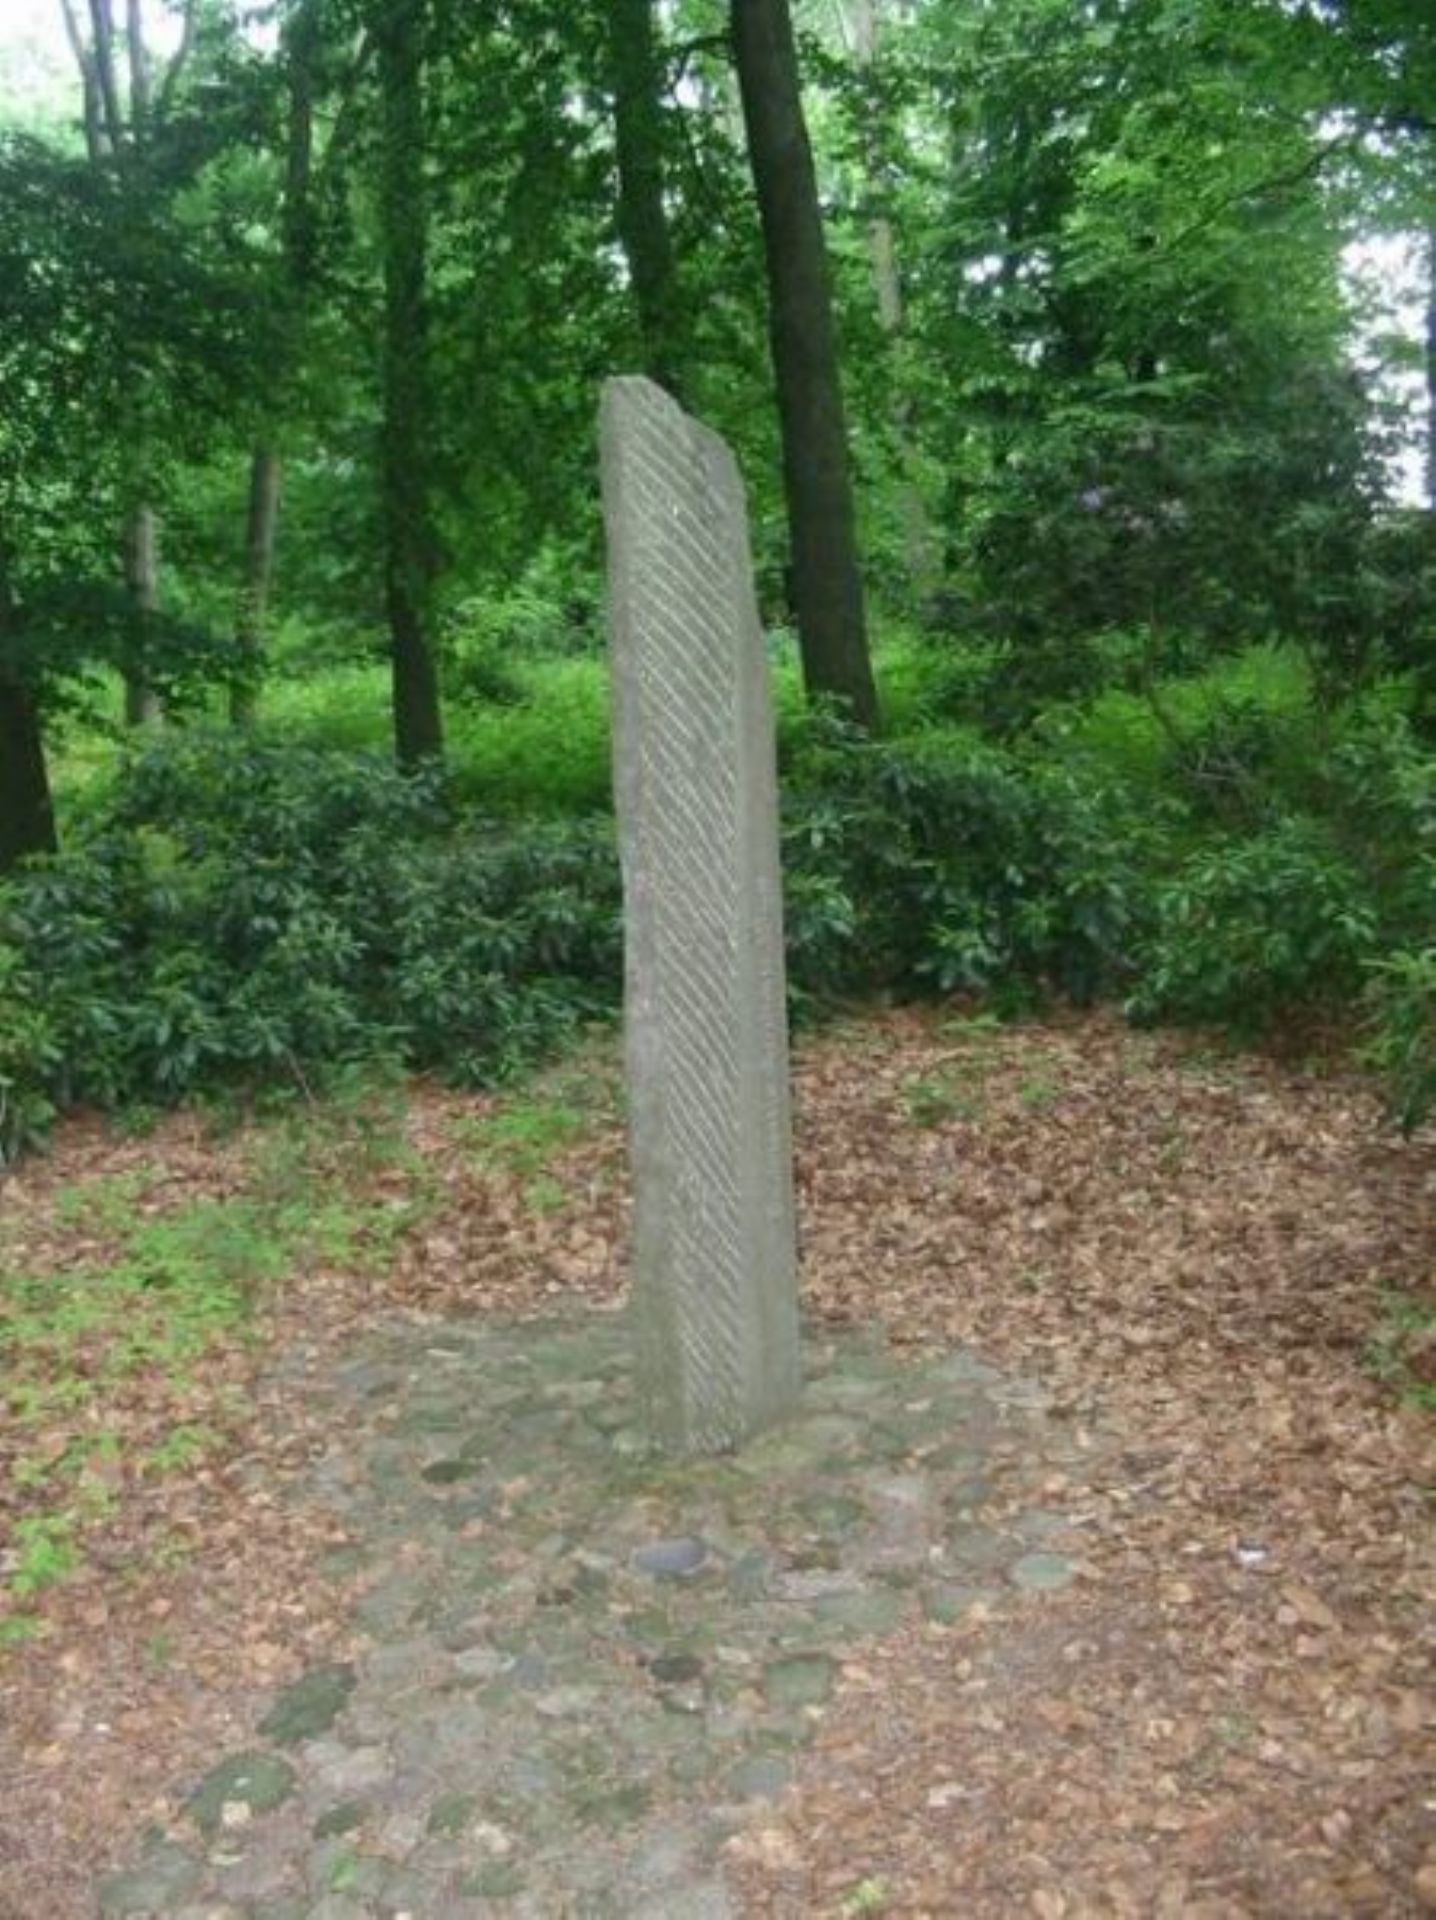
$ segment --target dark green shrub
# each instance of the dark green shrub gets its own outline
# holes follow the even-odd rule
[[[458,811],[435,775],[403,778],[383,759],[199,735],[167,739],[129,764],[61,859],[36,864],[0,887],[0,1155],[14,1155],[60,1107],[161,1107],[197,1090],[306,1086],[375,1058],[478,1082],[504,1077],[619,1003],[622,906],[611,819],[490,819]],[[998,748],[957,731],[876,743],[821,717],[788,729],[783,843],[790,978],[800,1010],[870,993],[984,992],[1001,1007],[1056,991],[1078,1001],[1128,990],[1132,1015],[1253,1027],[1358,995],[1375,960],[1373,1052],[1404,1120],[1421,1116],[1436,1078],[1429,1010],[1436,917],[1436,767],[1397,716],[1367,711],[1334,721],[1329,761],[1303,790],[1310,807],[1213,840],[1217,809],[1114,771],[1109,758],[1071,751],[1069,738]],[[1269,775],[1267,721],[1215,718],[1210,737],[1260,780]]]
[[[878,986],[909,992],[964,989],[1030,992],[1049,986],[1088,999],[1119,974],[1136,906],[1131,869],[1121,848],[1125,832],[1110,791],[960,735],[927,737],[922,743],[888,746],[852,737],[828,723],[813,730],[795,767],[785,835],[791,962],[795,983],[808,994],[853,993]]]
[[[1155,892],[1155,924],[1139,955],[1140,978],[1128,1006],[1134,1018],[1224,1023],[1240,1030],[1261,1031],[1282,1016],[1321,1005],[1341,1005],[1360,989],[1364,968],[1376,951],[1378,916],[1360,872],[1332,846],[1329,835],[1309,822],[1289,820],[1256,837],[1222,843],[1194,855]]]
[[[42,1137],[56,1111],[50,1092],[61,1064],[61,1050],[55,1038],[49,1016],[39,1004],[40,985],[20,951],[0,938],[0,1168]]]
[[[303,1085],[344,1063],[381,1056],[475,1080],[502,1076],[615,1003],[619,976],[618,874],[607,824],[519,825],[453,819],[433,778],[404,779],[385,764],[208,738],[160,746],[133,764],[117,784],[111,825],[0,889],[0,1004],[18,998],[0,1054],[5,1133],[16,1143],[34,1133],[50,1106],[168,1103],[196,1089],[281,1078]]]
[[[1368,990],[1372,1029],[1364,1057],[1384,1078],[1391,1115],[1408,1134],[1429,1117],[1436,1105],[1436,946],[1395,951],[1375,964]]]

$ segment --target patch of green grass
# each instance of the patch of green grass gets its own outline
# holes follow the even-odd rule
[[[1436,1412],[1436,1297],[1392,1293],[1389,1297],[1385,1317],[1367,1346],[1364,1361],[1376,1377],[1394,1388],[1408,1403],[1427,1412]]]
[[[1028,1071],[1019,1084],[1018,1095],[1023,1106],[1030,1112],[1042,1112],[1051,1108],[1061,1098],[1062,1088],[1060,1080],[1050,1072],[1039,1067]]]
[[[401,1075],[368,1067],[345,1076],[322,1098],[287,1102],[270,1124],[260,1129],[253,1152],[253,1191],[287,1246],[301,1245],[308,1259],[332,1266],[356,1265],[371,1269],[391,1256],[397,1243],[433,1208],[437,1198],[436,1175],[409,1143],[405,1131],[407,1096]]]
[[[15,1524],[8,1584],[14,1594],[25,1600],[64,1579],[78,1568],[82,1557],[75,1537],[79,1522],[79,1516],[67,1510],[21,1516]]]
[[[985,1055],[990,1055],[996,1043],[1006,1030],[1006,1023],[993,1012],[981,1012],[949,1016],[940,1022],[940,1029],[945,1038]]]
[[[608,812],[612,804],[610,693],[607,657],[602,650],[578,654],[518,656],[504,665],[518,698],[495,703],[452,691],[445,698],[446,754],[455,794],[464,804],[484,813],[562,818]],[[277,673],[262,689],[257,736],[349,753],[388,752],[393,741],[389,668],[377,660],[329,664],[321,672]],[[946,661],[943,650],[896,628],[876,635],[872,658],[889,734],[901,735],[923,726]],[[93,804],[110,780],[122,731],[111,719],[105,723],[70,727],[55,758],[54,774],[63,810]],[[796,643],[789,632],[771,635],[770,660],[778,729],[785,740],[806,723],[806,704]],[[218,703],[206,715],[219,724]],[[118,694],[109,703],[116,716],[120,710]]]
[[[886,1911],[891,1897],[891,1889],[886,1881],[878,1877],[863,1880],[855,1886],[843,1897],[841,1910],[844,1915],[878,1915]]]
[[[953,1122],[975,1123],[982,1117],[984,1106],[983,1089],[949,1071],[910,1076],[903,1084],[900,1097],[905,1117],[914,1125],[923,1128],[934,1128]]]
[[[551,1098],[515,1098],[503,1103],[491,1113],[464,1124],[464,1136],[488,1165],[523,1176],[535,1176],[544,1172],[557,1154],[580,1139],[588,1129],[588,1116],[581,1110]]]
[[[332,1893],[341,1894],[358,1890],[362,1880],[362,1863],[358,1854],[352,1849],[344,1849],[337,1854],[330,1865],[327,1877],[328,1888]]]
[[[213,1428],[202,1424],[180,1423],[172,1429],[162,1442],[150,1451],[146,1464],[152,1470],[159,1473],[185,1470],[196,1465],[219,1444],[219,1436]]]
[[[531,1079],[523,1091],[507,1096],[488,1111],[458,1122],[455,1134],[485,1165],[524,1179],[526,1200],[537,1212],[554,1211],[566,1201],[566,1193],[551,1172],[554,1161],[569,1148],[617,1120],[622,1098],[616,1054],[605,1038],[597,1038],[567,1060]]]
[[[1190,1145],[1186,1132],[1179,1124],[1174,1123],[1165,1130],[1160,1138],[1156,1162],[1159,1171],[1165,1175],[1172,1175],[1180,1171],[1187,1161]]]
[[[1113,688],[1084,703],[1050,709],[1038,725],[1041,736],[1099,764],[1108,774],[1139,790],[1155,794],[1165,787],[1174,738],[1192,739],[1222,711],[1237,708],[1258,712],[1272,719],[1298,724],[1312,711],[1312,681],[1309,663],[1298,649],[1276,645],[1255,646],[1213,664],[1197,674],[1164,677],[1155,687],[1155,697]]]
[[[28,1498],[0,1574],[0,1600],[25,1602],[73,1572],[82,1561],[85,1532],[109,1514],[127,1475],[185,1473],[222,1444],[222,1428],[237,1410],[216,1396],[202,1418],[180,1418],[141,1454],[106,1425],[107,1408],[123,1402],[130,1383],[143,1376],[147,1392],[180,1401],[192,1385],[196,1363],[216,1344],[248,1337],[257,1300],[301,1264],[355,1264],[385,1259],[432,1195],[404,1139],[402,1095],[395,1086],[355,1085],[328,1103],[308,1103],[255,1134],[243,1191],[157,1211],[151,1198],[152,1177],[130,1173],[62,1187],[54,1203],[58,1222],[105,1249],[51,1271],[31,1271],[0,1246],[0,1403],[22,1447],[12,1466],[12,1484]]]
[[[973,1123],[980,1120],[986,1109],[986,1080],[997,1064],[998,1044],[1008,1028],[995,1014],[983,1012],[950,1016],[940,1023],[940,1031],[953,1050],[960,1053],[962,1062],[906,1078],[899,1094],[904,1113],[909,1122],[920,1127],[935,1127],[954,1121]]]
[[[57,1220],[63,1225],[106,1234],[123,1231],[130,1223],[148,1184],[143,1174],[128,1173],[98,1177],[64,1186],[56,1191],[52,1202]]]
[[[559,1212],[567,1205],[569,1196],[562,1183],[550,1175],[544,1174],[526,1182],[523,1191],[524,1202],[530,1211],[540,1214],[551,1214]]]

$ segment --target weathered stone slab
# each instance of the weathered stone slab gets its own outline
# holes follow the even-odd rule
[[[603,484],[609,548],[616,794],[624,875],[626,947],[626,1045],[635,1205],[634,1294],[641,1378],[652,1436],[675,1452],[722,1451],[786,1415],[799,1392],[796,1258],[774,732],[765,651],[754,592],[743,485],[729,448],[649,381],[611,380],[602,399]]]

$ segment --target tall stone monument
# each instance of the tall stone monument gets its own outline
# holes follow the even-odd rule
[[[730,449],[648,380],[626,377],[608,382],[602,402],[603,485],[609,556],[616,791],[626,910],[625,1036],[634,1194],[634,1299],[641,1383],[654,1439],[669,1450],[700,1453],[732,1448],[794,1407],[799,1387],[797,1283],[774,730],[764,641],[755,600],[743,484]]]

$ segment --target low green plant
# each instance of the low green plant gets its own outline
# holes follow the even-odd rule
[[[1018,1095],[1023,1107],[1032,1112],[1040,1112],[1048,1110],[1058,1102],[1062,1093],[1061,1082],[1053,1075],[1038,1069],[1026,1073],[1019,1084]]]
[[[1382,1075],[1391,1116],[1409,1135],[1436,1109],[1436,946],[1397,950],[1373,963],[1367,987],[1369,1023],[1363,1058]]]
[[[843,1896],[841,1909],[844,1915],[880,1915],[887,1911],[891,1898],[891,1889],[887,1881],[880,1877],[870,1877],[858,1883]]]
[[[1379,1379],[1396,1388],[1411,1404],[1436,1413],[1436,1297],[1393,1294],[1389,1299],[1385,1316],[1369,1343],[1365,1355],[1368,1368]]]
[[[524,1205],[532,1212],[542,1215],[551,1215],[562,1211],[568,1205],[569,1195],[563,1184],[551,1175],[541,1174],[526,1181],[523,1188]]]
[[[1223,1024],[1242,1032],[1260,1032],[1300,1009],[1345,1004],[1360,988],[1364,969],[1374,956],[1378,935],[1378,915],[1358,869],[1333,846],[1328,835],[1308,822],[1290,819],[1259,836],[1220,843],[1192,857],[1156,891],[1154,924],[1140,958],[1139,981],[1127,1004],[1134,1018]]]
[[[23,1600],[69,1577],[80,1565],[81,1555],[75,1536],[77,1522],[70,1513],[41,1513],[21,1516],[14,1524],[14,1548],[8,1581],[9,1589]]]
[[[973,1122],[980,1118],[983,1108],[981,1088],[963,1082],[953,1074],[940,1072],[912,1076],[903,1083],[901,1098],[904,1113],[911,1123],[921,1128],[934,1128],[954,1121]]]
[[[206,1457],[218,1444],[219,1436],[213,1429],[202,1424],[182,1423],[172,1428],[163,1440],[149,1452],[146,1464],[151,1471],[161,1474],[188,1469]]]
[[[588,1125],[587,1116],[580,1110],[548,1099],[512,1099],[503,1103],[491,1113],[469,1123],[465,1131],[484,1159],[515,1173],[536,1174],[546,1169],[554,1154],[581,1136]]]
[[[18,1448],[9,1479],[22,1509],[0,1599],[23,1602],[72,1571],[83,1555],[85,1532],[108,1514],[127,1478],[188,1472],[223,1444],[225,1426],[238,1408],[208,1389],[202,1418],[186,1407],[199,1360],[218,1344],[248,1338],[256,1302],[299,1264],[384,1261],[428,1201],[421,1171],[409,1165],[389,1093],[358,1085],[329,1108],[309,1106],[259,1130],[249,1147],[247,1183],[235,1194],[157,1209],[141,1175],[114,1176],[61,1188],[56,1213],[99,1247],[92,1257],[48,1273],[19,1268],[0,1239],[0,1401]],[[141,1376],[147,1401],[159,1393],[184,1414],[142,1449],[105,1423]]]
[[[169,1105],[194,1093],[271,1082],[312,1100],[362,1063],[397,1061],[471,1081],[502,1080],[615,1006],[618,989],[618,873],[608,823],[511,826],[457,821],[436,778],[409,779],[378,763],[206,738],[164,744],[138,757],[117,785],[106,824],[65,854],[0,888],[0,999],[12,995],[23,1009],[0,1043],[0,1107],[9,1152],[35,1137],[52,1110],[83,1102],[114,1109]]]
[[[1140,901],[1121,839],[1140,840],[1140,823],[1122,818],[1116,794],[1052,764],[975,743],[966,734],[924,736],[922,741],[884,745],[865,741],[822,719],[814,723],[794,765],[784,843],[789,889],[790,972],[801,993],[816,1000],[883,987],[915,992],[982,991],[1016,1007],[1049,987],[1084,1001],[1118,978]]]

